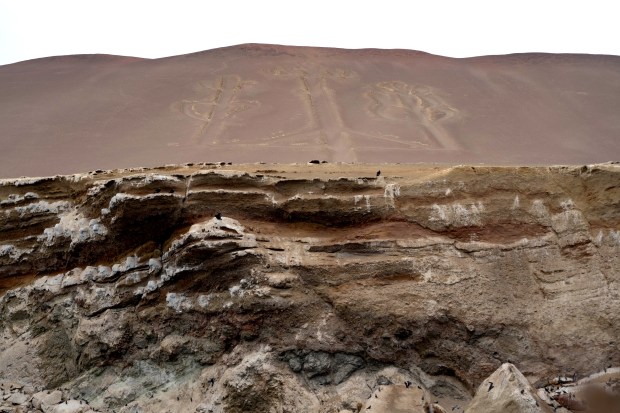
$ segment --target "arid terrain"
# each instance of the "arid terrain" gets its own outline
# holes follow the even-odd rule
[[[251,412],[516,413],[616,413],[620,411],[620,164],[547,167],[366,165],[352,164],[202,164],[140,168],[41,178],[0,180],[0,410],[7,412],[196,412],[229,413]]]
[[[47,176],[103,169],[213,161],[250,162],[306,162],[312,159],[340,162],[535,165],[600,163],[620,159],[620,56],[527,54],[456,59],[403,50],[346,50],[249,44],[154,60],[104,55],[59,56],[0,66],[0,177]]]
[[[620,56],[525,54],[455,59],[407,50],[351,50],[248,44],[161,59],[92,55],[50,57],[0,66],[0,243],[0,413],[263,413],[620,413]]]

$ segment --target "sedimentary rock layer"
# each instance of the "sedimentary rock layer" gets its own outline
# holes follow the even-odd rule
[[[202,164],[133,170],[101,171],[77,175],[0,181],[0,379],[36,390],[61,390],[63,399],[104,411],[289,411],[326,412],[366,408],[385,389],[393,403],[410,400],[397,389],[414,389],[443,407],[466,406],[475,388],[504,362],[513,363],[533,385],[560,375],[583,376],[620,363],[619,331],[620,231],[620,168],[616,163],[575,167],[416,167],[404,165],[246,165]]]

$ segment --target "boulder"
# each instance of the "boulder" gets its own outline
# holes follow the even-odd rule
[[[536,390],[516,367],[509,363],[503,363],[494,373],[481,383],[477,390],[475,395],[465,413],[553,413],[553,410],[544,402],[539,397]]]
[[[429,393],[415,386],[407,387],[403,385],[389,385],[385,386],[378,386],[362,407],[361,412],[378,413],[426,413],[427,402],[430,397]]]
[[[15,392],[10,395],[7,400],[10,403],[14,405],[21,405],[26,403],[30,400],[31,396],[28,395],[20,392]]]
[[[32,403],[35,408],[43,410],[43,406],[51,406],[60,403],[62,400],[62,392],[59,390],[51,392],[47,391],[42,391],[34,394],[33,396]]]
[[[91,410],[89,406],[83,402],[76,400],[68,400],[64,402],[53,406],[47,410],[43,409],[44,413],[83,413]]]

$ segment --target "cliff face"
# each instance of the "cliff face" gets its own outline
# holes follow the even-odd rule
[[[0,379],[36,390],[61,388],[64,398],[82,399],[100,411],[195,411],[232,412],[255,411],[357,411],[380,387],[410,381],[417,390],[445,404],[465,406],[475,388],[504,362],[512,362],[533,384],[561,374],[582,376],[620,362],[620,300],[620,166],[613,164],[573,167],[424,167],[381,165],[382,174],[376,178],[377,166],[343,165],[237,165],[202,164],[146,170],[125,170],[0,182]]]

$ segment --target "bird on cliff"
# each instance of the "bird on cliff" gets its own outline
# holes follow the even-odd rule
[[[218,220],[221,220],[222,218],[222,216],[220,212],[218,212],[215,214],[215,218]]]
[[[404,383],[406,387],[407,388],[409,388],[410,387],[412,383],[409,381],[405,381]]]
[[[379,169],[376,173],[376,177],[379,177],[381,175],[381,171]]]
[[[491,382],[489,382],[488,392],[489,391],[494,387],[494,384]]]

